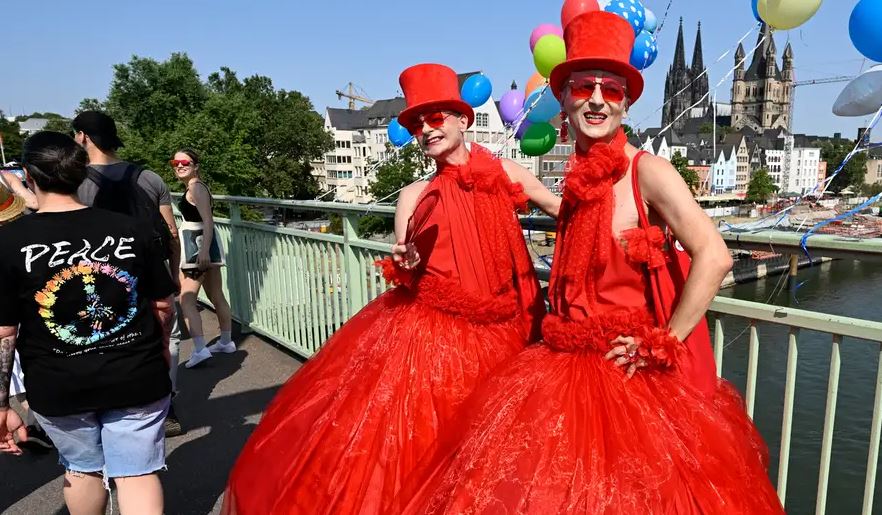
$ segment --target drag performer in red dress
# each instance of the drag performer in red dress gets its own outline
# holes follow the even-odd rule
[[[724,243],[671,164],[628,145],[621,127],[622,115],[643,91],[643,77],[628,63],[635,35],[627,22],[612,13],[592,12],[578,16],[565,30],[568,60],[552,71],[550,88],[562,102],[568,123],[576,130],[577,150],[568,164],[549,293],[552,312],[542,321],[543,342],[527,349],[494,372],[465,406],[461,434],[442,439],[436,459],[420,481],[403,489],[404,512],[416,514],[766,514],[783,512],[766,470],[767,451],[731,384],[714,379],[708,392],[696,371],[714,367],[680,366],[709,354],[709,350],[687,348],[682,342],[702,318],[732,261]],[[648,270],[666,265],[665,227],[672,229],[692,257],[692,269],[677,307],[666,326],[657,324],[649,289]],[[631,180],[644,200],[637,206]]]
[[[473,109],[460,99],[457,75],[448,67],[426,63],[405,70],[399,79],[408,105],[398,118],[415,136],[426,155],[435,160],[438,170],[432,181],[415,183],[401,192],[396,215],[396,257],[383,263],[386,277],[399,285],[367,305],[330,338],[319,353],[305,364],[279,392],[244,448],[232,472],[226,494],[224,512],[240,514],[384,514],[412,470],[433,445],[438,434],[450,429],[457,408],[494,367],[538,338],[540,321],[545,309],[515,210],[530,198],[554,216],[561,202],[526,170],[512,162],[498,159],[479,145],[465,146],[463,133],[474,121]]]

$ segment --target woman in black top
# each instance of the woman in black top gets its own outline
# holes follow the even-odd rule
[[[190,228],[201,229],[201,238],[197,236],[195,241],[199,251],[195,256],[195,269],[192,252],[182,252],[181,274],[180,278],[181,290],[180,302],[189,333],[194,341],[194,351],[185,366],[190,368],[210,358],[213,353],[231,353],[237,350],[231,336],[231,310],[223,291],[223,281],[219,266],[212,266],[210,252],[215,235],[211,203],[211,195],[207,186],[200,180],[199,157],[193,150],[182,149],[175,153],[170,163],[174,170],[176,176],[187,189],[179,202],[178,207],[185,222],[182,226],[182,232],[187,233]],[[204,284],[207,295],[215,309],[221,331],[219,342],[207,347],[197,303],[198,292]],[[180,239],[186,245],[186,236]]]

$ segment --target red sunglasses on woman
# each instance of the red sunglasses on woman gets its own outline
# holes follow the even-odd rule
[[[442,127],[448,117],[456,115],[454,113],[442,111],[432,112],[421,115],[414,123],[407,127],[404,127],[414,136],[418,137],[422,136],[424,124],[432,128],[435,129]]]
[[[593,95],[599,85],[603,100],[610,103],[620,103],[624,101],[627,89],[625,85],[617,79],[609,77],[584,77],[586,78],[575,80],[571,80],[569,84],[570,92],[570,96],[575,100],[589,100]]]
[[[173,168],[176,167],[181,166],[186,167],[191,165],[193,161],[189,160],[175,160],[173,159],[169,161],[169,163]]]

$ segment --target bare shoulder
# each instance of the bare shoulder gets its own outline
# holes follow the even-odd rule
[[[637,168],[639,172],[638,179],[641,190],[647,200],[657,199],[661,196],[672,194],[674,191],[681,190],[688,192],[688,188],[680,175],[670,162],[663,158],[649,154],[643,154],[638,164]]]
[[[406,202],[414,202],[422,193],[428,185],[430,181],[417,181],[406,186],[402,189],[399,195],[399,203]]]
[[[503,158],[500,159],[503,169],[509,177],[512,182],[521,182],[518,178],[523,178],[525,174],[532,174],[526,168],[510,159]]]

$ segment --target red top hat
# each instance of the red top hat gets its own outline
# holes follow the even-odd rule
[[[419,116],[428,112],[442,110],[449,110],[467,116],[470,127],[475,119],[473,108],[462,100],[457,76],[454,70],[446,66],[438,64],[419,64],[408,68],[401,73],[399,80],[408,106],[398,115],[399,123],[405,127],[410,127],[415,123]]]
[[[560,100],[564,88],[571,73],[576,71],[597,69],[607,71],[624,77],[627,82],[627,94],[632,105],[643,93],[644,81],[640,72],[629,63],[635,39],[633,28],[626,20],[613,13],[602,11],[593,11],[577,16],[567,25],[564,36],[567,52],[567,60],[554,68],[550,77],[550,86],[555,96]]]

